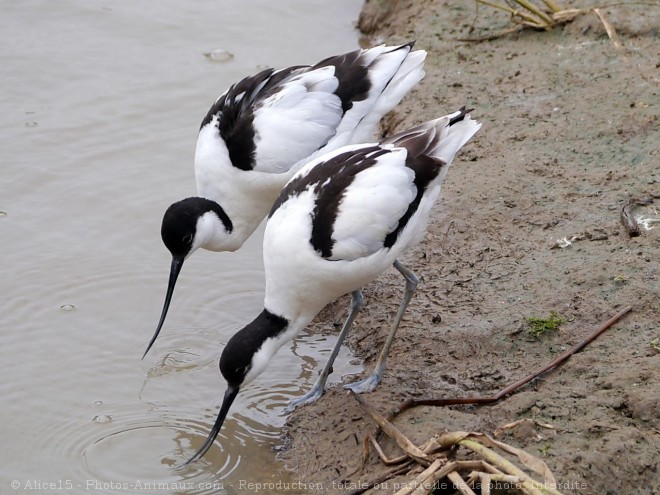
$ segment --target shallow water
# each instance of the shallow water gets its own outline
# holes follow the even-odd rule
[[[287,481],[287,474],[274,457],[287,401],[309,387],[334,340],[305,335],[281,350],[268,371],[240,395],[216,443],[203,460],[184,469],[175,467],[194,453],[212,426],[225,388],[216,361],[226,339],[260,311],[264,293],[259,231],[237,254],[198,253],[185,263],[162,335],[144,362],[139,359],[155,328],[165,293],[170,258],[158,235],[163,211],[173,201],[194,194],[192,160],[198,127],[211,102],[233,82],[264,67],[316,62],[327,56],[356,48],[358,35],[352,26],[362,3],[357,1],[149,2],[64,0],[57,2],[0,2],[0,53],[2,61],[0,103],[0,235],[3,257],[0,309],[2,451],[0,455],[0,492],[13,488],[74,493],[245,493],[246,482]],[[355,373],[344,352],[336,369]],[[203,54],[223,49],[234,55],[227,61],[219,51],[213,60]]]

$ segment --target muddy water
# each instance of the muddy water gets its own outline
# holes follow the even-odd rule
[[[216,364],[223,343],[260,310],[263,294],[260,235],[254,236],[240,252],[232,254],[200,253],[189,259],[182,272],[167,322],[155,347],[144,361],[139,360],[157,322],[165,290],[170,258],[159,237],[161,215],[169,203],[194,193],[192,161],[197,129],[210,104],[229,84],[261,68],[311,62],[358,46],[352,23],[362,3],[356,0],[327,1],[103,2],[64,0],[57,2],[0,2],[0,81],[0,239],[2,246],[2,274],[0,278],[0,385],[1,409],[0,490],[84,493],[245,493],[247,482],[286,481],[288,477],[274,455],[287,401],[309,387],[323,358],[332,346],[332,339],[304,336],[280,353],[266,374],[241,394],[217,442],[204,460],[186,468],[176,468],[200,446],[215,418],[225,388]],[[234,57],[210,59],[203,54],[219,49],[229,51]],[[351,370],[346,354],[337,369]]]

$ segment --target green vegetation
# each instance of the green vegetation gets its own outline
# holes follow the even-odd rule
[[[547,332],[557,330],[560,325],[566,321],[564,318],[555,311],[552,311],[547,318],[535,317],[529,317],[525,318],[529,326],[529,334],[535,338],[539,338]]]

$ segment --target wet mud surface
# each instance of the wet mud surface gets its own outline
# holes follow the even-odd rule
[[[444,429],[491,433],[502,425],[527,417],[553,425],[554,431],[529,425],[509,431],[499,438],[542,458],[568,493],[601,494],[651,494],[660,492],[660,228],[660,196],[659,105],[660,55],[658,50],[659,8],[646,6],[608,8],[603,11],[620,36],[623,47],[614,48],[597,16],[591,12],[549,32],[530,30],[482,43],[458,42],[457,38],[505,29],[509,18],[483,6],[477,17],[473,2],[392,2],[389,12],[368,1],[362,19],[366,44],[403,42],[412,39],[429,53],[425,80],[388,119],[386,132],[399,130],[468,105],[484,126],[452,164],[423,242],[400,259],[422,279],[395,341],[381,386],[363,398],[384,414],[407,398],[490,395],[555,358],[621,309],[632,305],[633,311],[568,362],[499,403],[489,406],[417,407],[398,417],[395,424],[419,444]],[[315,404],[299,409],[288,419],[286,445],[280,456],[300,479],[320,483],[326,493],[344,493],[388,470],[372,451],[362,469],[362,438],[374,428],[358,403],[337,386]],[[365,303],[348,343],[369,369],[378,354],[401,298],[404,281],[394,269],[364,289]],[[337,331],[350,301],[346,298],[328,307],[308,330],[321,334]],[[621,220],[621,209],[630,198],[652,198],[655,202],[634,207],[632,214],[654,228],[640,227],[640,236],[630,237]],[[547,317],[553,310],[566,320],[560,327],[537,338],[530,335],[526,317]],[[385,443],[387,452],[398,456],[396,446]]]

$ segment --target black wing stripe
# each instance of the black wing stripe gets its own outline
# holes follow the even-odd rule
[[[243,170],[252,170],[256,164],[255,159],[256,146],[255,141],[254,114],[256,104],[272,95],[277,89],[281,82],[303,66],[293,66],[282,70],[266,69],[253,76],[248,77],[231,86],[212,106],[202,122],[200,129],[211,122],[214,116],[218,117],[217,125],[220,136],[226,144],[232,164],[236,167]]]
[[[414,183],[417,190],[415,197],[404,214],[399,220],[397,227],[385,237],[384,243],[384,247],[388,248],[392,247],[407,224],[418,208],[424,193],[429,184],[437,177],[441,169],[445,164],[442,160],[425,155],[413,156],[410,152],[407,158],[406,166],[410,168],[414,171],[415,175]]]
[[[391,151],[375,145],[355,151],[349,151],[341,153],[326,161],[318,164],[306,174],[295,178],[288,183],[282,191],[272,207],[269,218],[287,201],[312,187],[316,196],[315,206],[311,213],[312,221],[311,246],[323,257],[328,258],[332,256],[334,226],[340,205],[346,190],[360,172],[374,165],[378,157]]]
[[[335,94],[340,98],[342,105],[342,110],[344,114],[352,108],[354,102],[363,100],[367,98],[372,85],[367,75],[369,70],[366,65],[360,63],[361,50],[357,50],[346,54],[330,57],[314,65],[311,70],[329,66],[335,66],[335,76],[338,80],[339,84]]]

